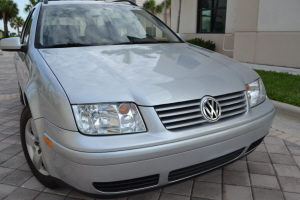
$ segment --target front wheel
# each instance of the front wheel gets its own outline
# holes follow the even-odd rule
[[[33,119],[30,110],[28,106],[26,106],[23,110],[21,115],[20,124],[20,133],[22,146],[25,157],[30,168],[35,177],[44,185],[49,188],[55,189],[54,188],[58,187],[58,185],[53,178],[49,174],[47,170],[44,165],[43,158],[43,153],[41,148],[39,139],[34,120]]]

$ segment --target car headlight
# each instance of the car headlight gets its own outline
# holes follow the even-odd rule
[[[250,107],[253,107],[265,101],[266,97],[266,91],[263,83],[260,77],[259,79],[253,82],[246,85],[246,89],[248,98],[250,105]]]
[[[102,135],[121,134],[132,133],[145,132],[146,128],[142,118],[137,107],[134,103],[109,103],[105,104],[83,105],[72,105],[75,116],[76,122],[79,129],[82,133],[90,135]]]

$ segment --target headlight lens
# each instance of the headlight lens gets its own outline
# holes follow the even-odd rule
[[[82,105],[72,105],[75,116],[77,125],[80,131],[85,134],[94,135],[102,135],[121,134],[132,133],[145,132],[146,128],[142,118],[137,107],[134,103],[112,103],[108,104]]]
[[[246,88],[248,99],[250,103],[250,107],[253,107],[265,101],[266,97],[266,91],[263,83],[261,79],[259,79],[251,83],[246,85]]]

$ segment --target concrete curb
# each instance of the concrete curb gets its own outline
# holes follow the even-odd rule
[[[274,105],[276,108],[276,112],[279,113],[287,115],[289,115],[289,117],[293,117],[295,120],[297,117],[300,124],[300,107],[299,107],[292,105],[280,102],[273,100],[271,100]]]
[[[275,129],[291,134],[295,136],[300,137],[300,107],[295,106],[288,104],[272,100],[273,103],[276,109],[276,115],[274,119],[272,127]]]
[[[253,69],[268,71],[283,72],[295,75],[300,75],[300,68],[295,68],[287,67],[277,66],[263,65],[247,63],[241,63]]]

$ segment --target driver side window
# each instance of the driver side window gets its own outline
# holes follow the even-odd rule
[[[33,18],[32,18],[34,10],[29,14],[29,15],[26,21],[26,24],[23,29],[21,36],[21,43],[24,44],[28,44],[30,33],[31,26],[32,24]]]

